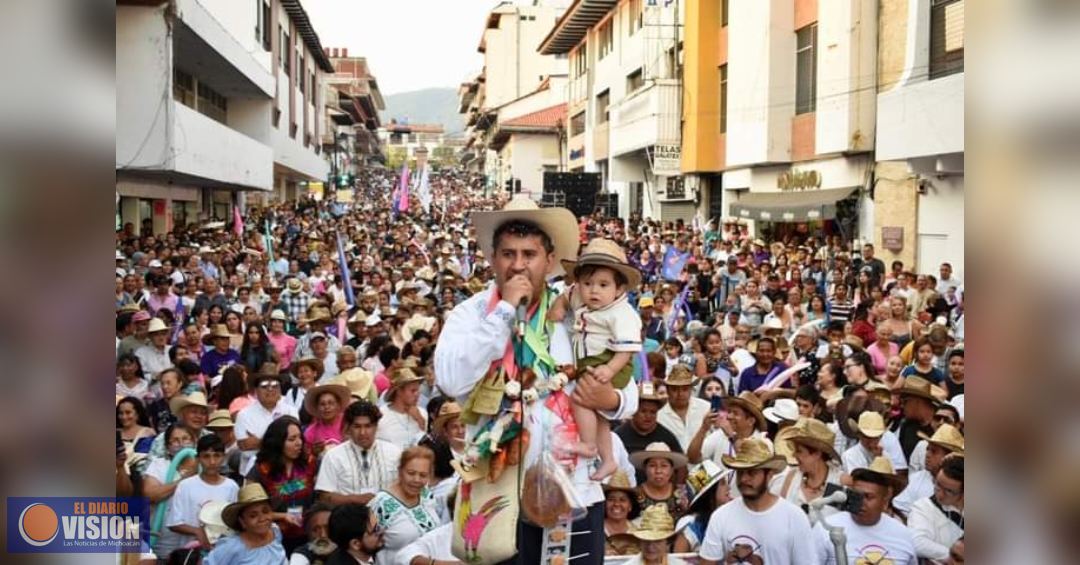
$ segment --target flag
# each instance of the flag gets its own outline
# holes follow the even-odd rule
[[[407,162],[403,164],[398,193],[398,204],[397,208],[399,212],[407,212],[409,204],[409,182],[410,172]]]
[[[674,327],[680,313],[685,313],[688,321],[690,319],[688,307],[686,300],[689,289],[689,284],[687,284],[674,300],[672,304],[667,322],[668,331],[669,335],[674,335]]]
[[[339,268],[341,272],[343,286],[345,290],[347,303],[351,306],[355,306],[356,303],[353,290],[351,283],[349,271],[349,267],[346,260],[344,249],[341,239],[340,234],[336,232]]]
[[[243,222],[238,205],[233,205],[233,217],[234,231],[238,238],[242,236],[244,227]]]
[[[177,304],[174,313],[174,325],[173,334],[170,342],[176,344],[183,329],[185,320],[185,310],[183,298],[182,296],[178,296]]]
[[[664,279],[670,281],[676,281],[679,277],[688,261],[691,255],[689,251],[680,253],[676,249],[674,245],[667,249],[664,258],[661,273]]]
[[[433,199],[429,182],[428,169],[426,165],[421,172],[420,179],[418,183],[417,192],[420,204],[423,208],[425,213],[430,213],[430,209]]]
[[[268,272],[272,280],[274,280],[274,271],[273,266],[274,262],[273,249],[273,238],[271,233],[269,220],[268,219],[264,221],[265,235],[264,234],[266,246],[269,267]]]

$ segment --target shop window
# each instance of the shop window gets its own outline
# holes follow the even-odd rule
[[[271,23],[271,9],[269,0],[256,0],[257,22],[255,33],[256,41],[260,43],[263,49],[266,51],[271,51],[271,31],[273,27]]]
[[[629,7],[627,12],[629,25],[628,24],[629,36],[633,36],[635,32],[643,27],[643,19],[642,0],[630,0]]]
[[[964,0],[932,0],[930,22],[930,60],[929,79],[935,79],[964,71],[964,11],[965,5]]]
[[[816,111],[816,101],[817,63],[816,59],[817,45],[817,23],[805,27],[797,31],[796,70],[796,114],[804,114]]]

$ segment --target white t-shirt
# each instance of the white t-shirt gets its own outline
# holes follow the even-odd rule
[[[395,555],[394,565],[410,565],[412,559],[416,557],[425,557],[448,561],[454,561],[458,560],[451,552],[452,547],[453,523],[446,523],[424,534],[419,538],[403,548]]]
[[[198,474],[180,481],[170,501],[165,522],[166,527],[181,525],[193,526],[197,527],[201,525],[198,514],[203,505],[209,502],[216,501],[231,503],[237,500],[239,488],[236,482],[228,478],[222,477],[220,484],[214,485],[205,482]],[[193,536],[173,532],[176,536],[176,547],[182,546],[197,539]]]
[[[749,563],[751,556],[756,556],[769,565],[798,564],[807,563],[807,557],[814,554],[809,521],[800,508],[785,500],[779,499],[765,512],[755,512],[746,507],[744,499],[738,498],[727,503],[715,511],[710,519],[699,551],[701,558],[716,561],[724,561],[730,554]]]
[[[836,564],[835,549],[823,524],[842,528],[846,534],[847,563],[851,564],[872,563],[890,563],[894,565],[915,565],[917,561],[912,533],[902,523],[888,515],[882,515],[878,523],[873,526],[862,526],[855,523],[847,511],[826,518],[814,528],[814,537],[817,549],[817,559],[815,563]]]
[[[382,410],[382,417],[378,423],[377,438],[386,441],[403,448],[411,446],[416,438],[424,433],[426,426],[422,429],[410,414],[399,412],[388,406]],[[424,410],[419,410],[426,423],[427,415]]]
[[[895,471],[906,470],[908,466],[897,437],[892,431],[887,431],[881,436],[880,443],[883,455],[889,459]],[[850,474],[855,468],[868,468],[872,462],[874,458],[859,442],[842,452],[842,460],[844,472]]]

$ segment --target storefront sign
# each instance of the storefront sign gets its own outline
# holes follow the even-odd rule
[[[822,185],[822,178],[821,173],[815,170],[801,171],[792,170],[780,174],[777,179],[777,187],[781,190],[803,190],[820,189]]]
[[[887,250],[897,252],[901,251],[903,248],[903,227],[882,227],[882,246]]]
[[[679,175],[681,171],[681,147],[677,145],[656,145],[653,149],[652,155],[653,159],[652,167],[654,175],[671,175],[669,176]]]
[[[319,201],[323,200],[324,192],[324,183],[320,182],[309,182],[307,187],[308,193],[314,200]]]

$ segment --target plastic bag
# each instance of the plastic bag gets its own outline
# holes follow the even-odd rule
[[[538,436],[532,440],[540,443],[540,454],[536,461],[526,469],[523,481],[521,506],[522,516],[526,521],[542,528],[550,528],[567,521],[575,521],[586,516],[587,508],[574,486],[572,474],[577,464],[584,464],[571,454],[569,446],[578,440],[576,426],[573,421],[551,425],[554,418],[541,408],[543,425],[539,426]]]

